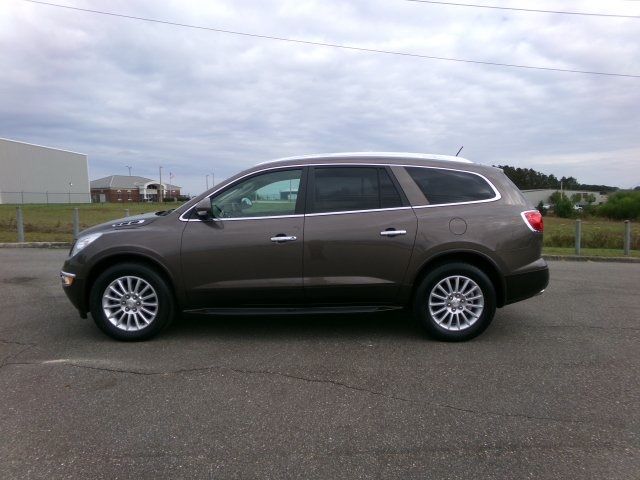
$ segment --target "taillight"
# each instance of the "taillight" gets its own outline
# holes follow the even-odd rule
[[[543,218],[541,213],[537,210],[531,210],[520,213],[523,219],[529,228],[533,231],[542,233],[544,229],[543,222]]]

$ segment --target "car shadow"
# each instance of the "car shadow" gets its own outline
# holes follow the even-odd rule
[[[426,338],[419,326],[414,321],[408,312],[380,312],[382,313],[306,315],[301,314],[252,316],[227,316],[192,314],[182,314],[162,335],[163,337],[184,338],[220,337],[231,338],[289,338],[302,339],[307,337],[316,339],[378,337],[388,337],[411,338],[422,340]]]

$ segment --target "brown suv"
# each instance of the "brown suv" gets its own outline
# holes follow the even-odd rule
[[[496,308],[536,295],[548,285],[548,268],[541,256],[543,220],[500,169],[474,164],[461,158],[432,155],[371,153],[321,155],[286,159],[260,164],[232,177],[175,210],[126,218],[84,230],[74,245],[61,273],[65,292],[84,318],[89,311],[97,325],[106,333],[120,340],[146,339],[156,334],[181,311],[209,314],[268,314],[369,312],[412,307],[415,316],[430,334],[443,340],[465,340],[480,334],[491,322]]]

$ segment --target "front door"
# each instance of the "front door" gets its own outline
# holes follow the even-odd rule
[[[191,308],[218,307],[249,307],[272,306],[303,302],[302,267],[303,235],[302,194],[298,196],[302,175],[302,168],[274,170],[257,174],[239,181],[212,197],[212,207],[218,218],[213,221],[202,221],[192,218],[183,232],[181,257],[184,280]]]
[[[392,304],[396,302],[410,260],[417,229],[417,219],[387,168],[372,166],[334,166],[330,167],[314,167],[310,173],[305,224],[304,278],[307,301],[315,305],[342,304]]]

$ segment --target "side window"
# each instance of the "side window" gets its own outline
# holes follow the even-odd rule
[[[393,208],[402,206],[402,200],[400,195],[392,181],[386,169],[380,167],[379,171],[380,193],[380,198],[381,208]]]
[[[254,176],[235,185],[229,189],[212,198],[212,206],[217,215],[223,218],[234,218],[289,215],[295,214],[302,169],[293,169],[266,173]]]
[[[472,173],[419,167],[405,167],[407,172],[416,183],[431,205],[465,202],[492,199],[495,195],[495,193],[489,184],[481,177]]]
[[[315,167],[314,172],[314,182],[313,191],[309,192],[310,198],[309,213],[336,212],[358,210],[365,210],[396,207],[403,205],[399,194],[385,169],[376,167]]]

